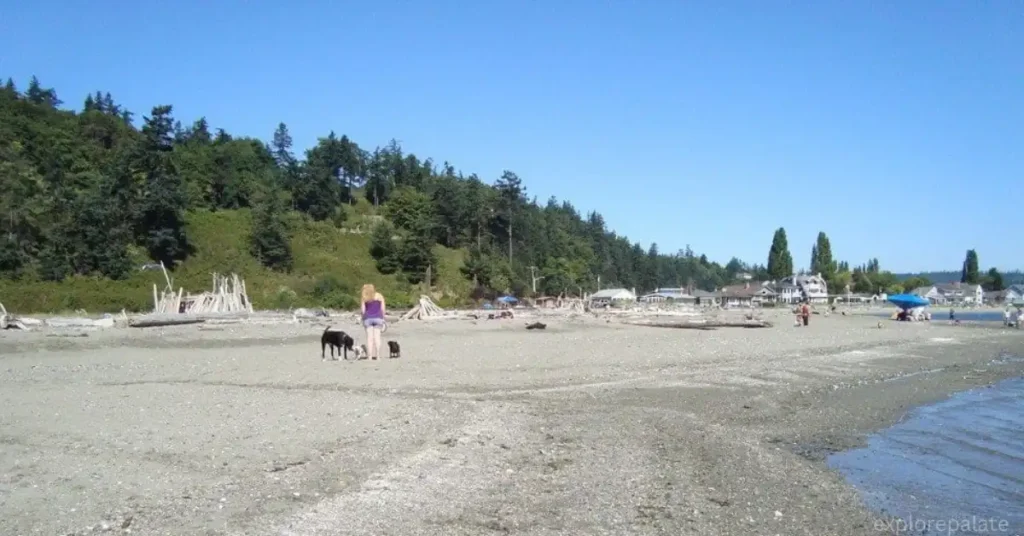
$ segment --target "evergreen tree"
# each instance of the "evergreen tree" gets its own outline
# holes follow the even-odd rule
[[[436,214],[430,196],[409,187],[402,187],[397,189],[385,209],[385,216],[390,220],[401,236],[399,251],[402,271],[410,282],[418,283],[424,280],[428,267],[436,265],[432,250],[437,224]]]
[[[499,199],[503,209],[503,213],[508,242],[508,257],[510,266],[513,261],[513,232],[515,215],[525,191],[518,176],[513,172],[505,170],[495,184],[495,188],[498,192]]]
[[[811,269],[811,273],[820,273],[824,276],[829,277],[837,271],[837,265],[834,261],[832,255],[830,242],[827,236],[824,232],[819,232],[813,251]]]
[[[394,239],[395,233],[395,229],[393,225],[388,222],[383,222],[374,226],[371,234],[370,249],[371,256],[375,259],[377,269],[383,274],[393,274],[399,271],[402,265],[400,250]]]
[[[287,206],[278,191],[268,184],[259,193],[253,212],[253,220],[251,236],[251,252],[263,265],[274,270],[283,271],[291,271],[293,260],[285,217]]]
[[[976,251],[972,249],[967,251],[963,265],[961,279],[961,283],[975,284],[979,284],[979,270],[978,257]]]
[[[793,275],[793,262],[792,257],[789,251],[786,233],[784,228],[781,227],[775,231],[768,257],[767,270],[770,277],[774,280],[781,279]]]
[[[292,138],[285,123],[281,122],[278,126],[273,135],[273,139],[271,149],[272,154],[279,169],[287,169],[295,160],[294,156],[291,150],[292,146]]]
[[[189,247],[185,227],[184,213],[187,201],[176,166],[171,156],[173,148],[171,105],[154,107],[150,117],[144,118],[143,139],[138,166],[145,176],[141,213],[142,240],[152,258],[163,262],[170,270],[175,262],[187,258]]]

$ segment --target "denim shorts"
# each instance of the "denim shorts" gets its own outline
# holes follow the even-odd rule
[[[384,323],[384,319],[378,318],[367,318],[363,320],[363,324],[364,328],[379,327],[383,327]]]

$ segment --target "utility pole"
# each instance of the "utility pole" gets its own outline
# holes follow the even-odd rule
[[[534,266],[530,266],[531,274],[532,286],[532,290],[535,295],[537,290],[536,285],[538,281],[543,279],[543,275],[539,277],[535,275],[536,267]]]

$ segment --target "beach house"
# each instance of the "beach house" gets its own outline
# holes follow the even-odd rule
[[[1012,288],[1008,288],[997,291],[989,291],[984,293],[984,303],[992,305],[1012,304],[1022,300],[1022,295]]]
[[[802,301],[803,297],[803,293],[799,286],[791,282],[784,282],[777,282],[779,283],[769,282],[766,284],[773,290],[777,303],[792,304]]]
[[[775,294],[769,285],[747,282],[741,284],[731,285],[723,287],[719,292],[721,299],[721,305],[727,307],[743,307],[767,303],[774,302],[776,298]]]
[[[695,300],[695,304],[703,307],[720,305],[721,300],[721,295],[717,292],[701,290],[702,289],[696,289],[691,292]]]
[[[609,306],[615,304],[622,304],[635,303],[637,299],[635,293],[627,289],[621,288],[601,290],[593,294],[589,298],[590,307],[600,307]]]
[[[984,300],[984,293],[982,285],[953,282],[934,286],[943,297],[945,303],[964,304],[982,304]]]
[[[945,303],[945,297],[941,294],[936,286],[932,285],[930,286],[926,286],[915,288],[909,293],[929,300],[933,304],[938,304]]]
[[[808,300],[812,303],[828,303],[828,291],[827,284],[823,277],[819,274],[794,274],[768,286],[774,286],[774,294],[782,303],[793,303]]]
[[[640,297],[639,301],[645,303],[658,303],[662,302],[683,303],[692,304],[696,302],[696,297],[692,295],[684,288],[657,288],[653,292]]]

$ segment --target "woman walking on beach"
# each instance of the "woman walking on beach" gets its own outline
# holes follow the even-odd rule
[[[364,284],[361,291],[361,313],[362,322],[366,332],[367,352],[373,361],[378,359],[381,345],[381,335],[385,320],[385,314],[386,310],[384,297],[377,292],[373,284]]]
[[[810,309],[809,302],[805,301],[801,308],[801,314],[803,326],[808,326],[809,322],[810,313]]]

